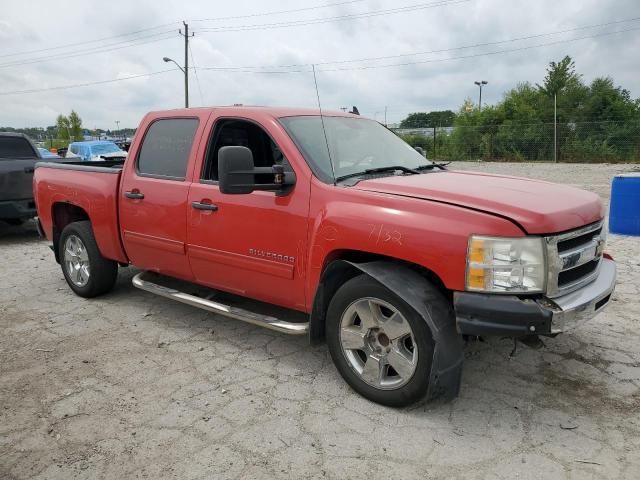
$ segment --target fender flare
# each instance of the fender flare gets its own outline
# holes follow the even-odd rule
[[[443,312],[433,315],[433,306],[429,304],[427,291],[433,289],[433,285],[425,278],[404,264],[380,260],[363,263],[356,263],[344,260],[339,260],[333,263],[339,263],[350,270],[355,269],[371,277],[400,297],[418,312],[427,324],[431,332],[434,342],[433,356],[431,366],[427,399],[441,398],[448,400],[457,397],[460,389],[464,356],[464,341],[456,329],[455,315],[453,311]]]

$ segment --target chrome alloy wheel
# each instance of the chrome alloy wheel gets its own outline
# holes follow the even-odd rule
[[[407,320],[394,306],[378,298],[366,297],[357,300],[347,307],[342,315],[340,323],[340,342],[342,350],[350,366],[364,382],[378,389],[389,390],[400,388],[411,379],[416,369],[418,358],[418,351],[413,332]]]
[[[81,239],[75,235],[71,235],[65,240],[64,251],[64,263],[69,278],[77,287],[83,287],[87,285],[90,275],[90,264],[87,250]]]

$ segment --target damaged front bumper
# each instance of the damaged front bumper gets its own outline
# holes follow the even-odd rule
[[[553,335],[566,331],[591,318],[604,309],[610,301],[616,283],[616,265],[614,261],[603,257],[598,275],[593,281],[580,289],[557,298],[523,298],[513,295],[497,295],[462,292],[454,292],[454,303],[457,329],[460,334],[473,335],[502,335],[510,336],[533,335]]]

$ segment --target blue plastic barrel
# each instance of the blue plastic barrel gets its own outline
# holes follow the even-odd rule
[[[640,236],[640,174],[622,174],[614,177],[612,183],[609,224],[609,232],[618,234]]]

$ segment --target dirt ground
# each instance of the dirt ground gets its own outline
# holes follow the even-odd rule
[[[610,236],[608,249],[619,263],[619,282],[613,301],[607,311],[572,332],[546,342],[541,352],[523,347],[510,359],[511,342],[498,339],[468,346],[461,396],[449,404],[423,405],[399,410],[378,406],[354,394],[339,377],[324,346],[310,348],[304,338],[293,338],[209,314],[132,288],[133,269],[121,269],[116,290],[104,297],[88,301],[72,295],[46,243],[38,239],[32,227],[12,228],[1,226],[0,235],[0,479],[92,479],[165,478],[190,479],[275,478],[528,479],[640,479],[640,239]],[[619,165],[550,165],[473,163],[453,167],[528,176],[575,185],[595,191],[607,201],[612,175],[634,169]]]

